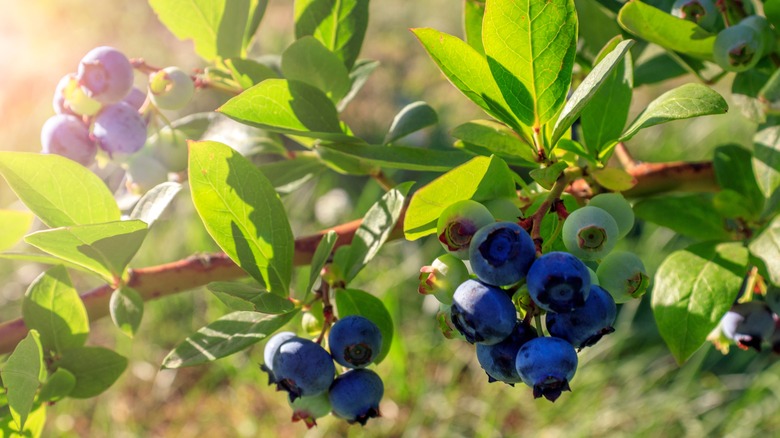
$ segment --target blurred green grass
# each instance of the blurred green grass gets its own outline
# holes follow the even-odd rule
[[[210,365],[188,369],[159,371],[159,365],[167,353],[190,333],[228,310],[204,288],[148,303],[142,326],[133,341],[123,336],[105,319],[93,325],[90,344],[114,347],[130,359],[130,366],[114,387],[96,399],[63,401],[49,407],[46,437],[190,437],[361,436],[376,437],[631,436],[716,436],[749,437],[776,433],[780,426],[779,364],[774,356],[734,350],[724,357],[707,345],[688,363],[679,368],[660,340],[649,307],[649,298],[621,307],[616,333],[580,354],[580,367],[571,384],[573,392],[564,394],[555,404],[533,398],[529,387],[488,383],[470,344],[443,339],[423,298],[416,293],[417,270],[438,255],[441,249],[432,238],[421,242],[392,242],[357,279],[355,285],[381,297],[393,314],[397,332],[390,356],[375,368],[385,381],[386,393],[381,407],[384,416],[361,428],[328,416],[309,432],[302,423],[291,423],[286,397],[266,385],[266,377],[259,369],[263,344]],[[177,41],[161,27],[144,2],[88,2],[83,0],[18,2],[0,0],[8,14],[0,22],[5,23],[13,17],[22,37],[16,41],[24,58],[8,68],[13,70],[0,95],[4,149],[37,151],[38,128],[51,113],[50,98],[57,80],[74,67],[81,55],[96,45],[110,44],[157,64],[175,64],[190,68],[200,66],[189,44]],[[379,71],[344,115],[356,131],[367,138],[381,139],[394,114],[406,104],[423,98],[439,111],[442,123],[417,140],[442,148],[451,140],[447,132],[459,123],[484,116],[445,81],[406,28],[428,26],[460,35],[460,3],[449,0],[428,0],[410,5],[375,0],[364,55],[382,61]],[[708,159],[715,145],[733,141],[748,146],[752,127],[733,111],[727,116],[679,122],[646,130],[628,144],[638,159],[649,161]],[[216,249],[192,210],[186,191],[153,230],[133,266],[153,265]],[[344,187],[352,205],[338,220],[360,217],[379,191],[372,182],[330,174],[285,200],[297,235],[307,234],[330,224],[319,222],[310,207],[316,198],[335,187]],[[641,255],[652,273],[668,252],[685,245],[686,240],[666,230],[644,224],[623,246]],[[5,262],[0,263],[0,315],[4,320],[19,315],[19,299],[25,288],[43,267]],[[253,53],[279,53],[292,38],[290,2],[273,0]],[[632,107],[635,114],[665,88],[641,88]],[[212,108],[217,97],[204,93],[194,105],[202,110]],[[79,30],[57,39],[45,31],[64,27]],[[3,186],[0,201],[5,208],[16,200]],[[76,277],[80,291],[94,286],[94,280]],[[302,280],[308,276],[305,267],[296,274]],[[400,173],[393,175],[399,181],[411,176]],[[725,94],[728,83],[717,88]]]

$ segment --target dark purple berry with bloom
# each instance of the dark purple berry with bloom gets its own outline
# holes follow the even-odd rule
[[[49,154],[57,154],[66,157],[79,163],[85,166],[89,166],[94,162],[97,151],[97,147],[94,141],[91,140],[88,128],[81,119],[75,116],[66,114],[57,114],[46,121],[41,132],[42,153]]]
[[[334,414],[352,424],[357,422],[364,426],[370,418],[380,417],[379,404],[384,394],[384,386],[382,380],[374,371],[367,369],[353,369],[337,377],[333,382],[328,392],[330,401]]]
[[[527,285],[530,296],[536,305],[544,310],[562,313],[569,312],[585,303],[591,286],[590,274],[585,264],[576,257],[566,252],[550,252],[537,259],[530,268],[527,278]]]
[[[473,271],[482,282],[497,286],[504,286],[514,284],[524,278],[535,259],[536,251],[533,241],[527,232],[520,225],[510,222],[495,222],[482,228],[474,235],[469,252],[469,259]]]
[[[482,227],[494,222],[494,218],[485,206],[473,200],[464,200],[455,203],[446,208],[441,214],[437,222],[437,231],[438,239],[446,251],[460,259],[467,259],[469,255],[469,247],[474,234]]]
[[[284,390],[288,392],[291,401],[302,396],[312,396],[320,394],[328,389],[333,381],[336,369],[330,354],[318,344],[308,339],[294,337],[282,343],[273,358],[271,370],[272,369],[277,386],[277,390]]]
[[[133,87],[127,95],[121,101],[129,105],[137,111],[141,109],[147,98],[147,94],[141,90],[135,87]]]
[[[472,343],[495,344],[503,340],[512,333],[517,319],[515,307],[507,293],[496,287],[474,280],[468,280],[459,286],[454,295],[451,310],[452,323],[468,342]]]
[[[614,332],[613,324],[616,318],[616,304],[611,295],[601,287],[592,285],[584,305],[575,307],[571,312],[561,313],[546,313],[546,327],[551,336],[564,339],[578,349],[594,345],[605,335]]]
[[[476,349],[477,357],[480,364],[488,376],[489,382],[500,381],[504,382],[512,386],[517,383],[522,381],[517,371],[516,364],[516,360],[517,354],[521,346],[532,339],[537,337],[536,330],[529,325],[518,321],[512,333],[505,339],[497,344],[491,345],[477,344]]]
[[[79,84],[88,96],[104,104],[112,104],[121,101],[130,91],[133,85],[133,68],[127,57],[117,49],[105,46],[94,48],[84,56],[80,62],[77,76]]]
[[[544,397],[553,402],[561,395],[562,391],[570,391],[569,383],[575,374],[579,362],[574,347],[563,339],[552,337],[540,337],[531,340],[524,344],[517,353],[516,362],[517,371],[523,382],[532,387],[534,398]]]
[[[138,151],[144,146],[147,136],[146,124],[137,111],[124,102],[104,107],[97,115],[95,119],[92,134],[100,147],[110,154],[132,154]]]
[[[766,303],[758,301],[752,301],[745,303],[737,304],[723,316],[720,323],[723,334],[728,338],[735,342],[739,348],[746,350],[751,347],[761,352],[761,345],[763,340],[768,340],[774,331],[775,327],[775,319],[772,311]]]
[[[340,319],[332,326],[328,338],[328,343],[333,359],[341,365],[350,368],[362,368],[367,366],[375,360],[382,347],[382,335],[376,324],[367,318],[356,315],[351,315]]]

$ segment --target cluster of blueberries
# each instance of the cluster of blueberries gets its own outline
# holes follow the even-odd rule
[[[511,385],[522,382],[532,387],[535,398],[543,397],[554,402],[568,386],[578,366],[577,351],[594,344],[606,334],[612,333],[617,310],[615,305],[642,296],[647,289],[649,278],[640,259],[631,252],[612,251],[616,242],[631,230],[634,218],[631,206],[620,194],[608,193],[595,196],[588,205],[572,212],[563,222],[562,239],[567,251],[552,251],[537,257],[536,244],[518,220],[521,213],[511,200],[494,200],[485,204],[470,200],[456,202],[444,210],[438,221],[438,236],[447,253],[421,269],[419,291],[424,294],[432,294],[441,302],[442,310],[438,316],[447,337],[461,336],[476,346],[477,359],[491,382],[501,381]],[[545,326],[549,336],[545,336],[541,324],[541,314],[545,314]],[[530,323],[535,317],[538,321],[535,329]],[[518,319],[518,309],[525,315]],[[465,260],[470,263],[471,274],[466,264]]]
[[[761,352],[764,343],[768,343],[775,354],[780,354],[780,319],[778,315],[780,311],[780,288],[770,287],[764,296],[764,300],[753,300],[741,303],[737,302],[732,307],[721,319],[719,325],[720,333],[742,350],[751,348]]]
[[[724,26],[723,16],[720,12],[718,2],[714,0],[678,0],[672,5],[671,14],[679,18],[694,22],[706,31],[717,33],[713,49],[713,58],[720,67],[727,71],[740,72],[748,70],[756,66],[761,59],[772,53],[775,47],[775,35],[766,17],[755,15],[755,9],[753,3],[748,0],[739,2],[743,10],[732,18],[735,22],[728,27]]]
[[[62,155],[85,166],[93,165],[100,150],[114,158],[129,158],[128,173],[137,177],[127,185],[141,191],[166,180],[168,172],[179,172],[186,168],[186,139],[180,131],[167,128],[155,135],[147,154],[137,154],[146,145],[150,108],[178,109],[186,105],[194,94],[195,86],[190,76],[176,66],[153,71],[148,78],[148,93],[134,86],[134,65],[120,50],[102,45],[90,51],[79,62],[77,72],[65,75],[59,82],[54,93],[53,104],[55,114],[44,123],[41,133],[42,152]]]
[[[316,419],[331,413],[351,424],[356,422],[364,425],[369,419],[380,415],[379,407],[384,391],[383,382],[377,374],[366,367],[374,362],[382,347],[382,334],[374,322],[362,316],[350,315],[336,321],[330,328],[327,343],[330,353],[317,342],[297,336],[289,331],[277,333],[269,339],[264,350],[264,363],[260,368],[269,374],[269,384],[276,384],[278,390],[287,392],[293,412],[292,421],[305,421],[309,429],[316,424]],[[347,370],[337,376],[335,362]]]

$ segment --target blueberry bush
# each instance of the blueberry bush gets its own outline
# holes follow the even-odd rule
[[[182,310],[181,317],[209,320],[179,339],[158,365],[164,370],[185,370],[263,348],[252,365],[254,376],[287,396],[290,417],[312,429],[323,417],[371,428],[381,418],[387,395],[404,373],[383,374],[384,361],[404,361],[405,332],[397,323],[404,306],[428,307],[426,329],[470,352],[453,360],[478,364],[489,382],[501,382],[530,397],[566,405],[593,364],[589,351],[605,352],[643,305],[653,317],[635,323],[655,330],[668,348],[652,352],[681,366],[712,349],[723,355],[761,355],[770,363],[780,350],[780,124],[780,58],[776,45],[780,23],[780,0],[495,0],[454,2],[463,21],[460,36],[408,22],[419,50],[480,118],[442,127],[446,110],[420,100],[405,102],[383,132],[362,132],[367,107],[355,112],[367,85],[384,66],[360,55],[369,31],[369,0],[297,0],[284,7],[293,20],[294,39],[276,55],[252,50],[270,7],[267,0],[186,2],[181,0],[149,0],[148,5],[174,37],[190,42],[201,63],[197,69],[152,65],[144,56],[104,45],[89,50],[51,90],[53,115],[41,122],[41,143],[36,152],[0,151],[0,173],[18,202],[1,211],[0,260],[37,271],[16,303],[17,317],[0,324],[0,436],[40,436],[51,406],[102,395],[129,370],[128,349],[112,348],[89,335],[97,320],[108,316],[120,334],[136,342],[150,301],[195,289],[208,290],[217,306]],[[751,142],[729,137],[729,118],[705,160],[639,161],[634,153],[685,118],[723,118],[730,108],[750,129]],[[335,191],[358,193],[360,218],[311,229],[312,209],[323,205],[336,218],[341,206],[319,202]],[[189,256],[136,265],[141,248],[172,245],[186,246]],[[394,266],[380,263],[390,241],[428,257],[409,271],[398,254]],[[192,217],[204,238],[160,239],[154,230],[168,220],[187,228]],[[367,280],[382,268],[406,279],[383,300]],[[698,139],[687,135],[664,154],[672,160]],[[640,109],[631,103],[647,88],[655,96]],[[422,141],[431,130],[443,130],[445,141]],[[331,192],[315,189],[322,180]],[[199,96],[212,95],[207,108]]]

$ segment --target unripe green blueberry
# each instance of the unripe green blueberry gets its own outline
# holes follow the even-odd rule
[[[595,271],[591,268],[586,266],[590,275],[591,285],[593,285],[600,286],[600,282],[596,271]]]
[[[607,255],[614,247],[618,239],[618,227],[614,218],[603,209],[592,206],[586,206],[571,213],[564,222],[562,233],[562,240],[568,251],[582,260],[598,260]]]
[[[459,285],[468,279],[469,275],[468,270],[464,262],[460,259],[451,254],[445,254],[435,259],[430,266],[424,266],[420,271],[418,291],[422,294],[432,294],[443,304],[452,304],[452,296]]]
[[[618,234],[619,238],[625,237],[630,231],[633,228],[635,217],[632,207],[620,193],[605,193],[594,196],[587,205],[600,208],[604,210],[614,218],[618,227]]]
[[[757,31],[761,37],[763,50],[760,56],[764,56],[770,53],[774,50],[775,42],[775,35],[768,21],[765,17],[757,15],[752,15],[739,22],[739,25],[749,26]]]
[[[303,329],[308,335],[312,336],[319,335],[323,328],[323,320],[321,316],[319,317],[311,312],[303,312],[302,317],[301,324]]]
[[[188,153],[187,138],[183,131],[169,127],[165,127],[149,138],[148,145],[151,149],[153,155],[171,172],[180,172],[187,169],[188,161]]]
[[[168,171],[159,161],[147,153],[140,153],[131,158],[128,164],[126,185],[129,191],[136,194],[142,194],[159,184],[168,181]]]
[[[182,108],[190,101],[194,94],[195,86],[190,76],[178,67],[167,67],[159,71],[151,74],[149,80],[149,89],[152,102],[158,107],[162,109],[176,110]]]
[[[497,198],[483,203],[488,210],[492,215],[496,221],[500,221],[517,222],[522,214],[519,208],[515,203],[516,199],[512,198]]]
[[[740,72],[748,70],[754,67],[765,52],[763,39],[760,33],[753,27],[747,25],[737,24],[737,25],[729,27],[719,32],[715,40],[713,50],[713,57],[717,64],[725,70],[735,72]]]
[[[694,22],[706,30],[712,30],[717,22],[718,14],[717,8],[712,0],[676,0],[672,7],[671,14],[682,19]]]
[[[484,205],[472,200],[463,200],[449,206],[440,214],[437,224],[437,235],[443,247],[451,254],[463,260],[468,259],[470,243],[473,236],[479,229],[495,221],[492,215]]]
[[[66,113],[70,112],[77,115],[88,116],[92,116],[98,113],[102,107],[101,103],[87,95],[79,85],[78,80],[74,74],[69,74],[62,78],[57,86],[53,103],[56,113]]]
[[[327,391],[319,395],[298,397],[293,402],[288,402],[293,411],[292,418],[292,422],[303,421],[309,429],[316,426],[316,419],[323,417],[329,414],[332,408]]]
[[[649,285],[650,279],[640,258],[633,253],[625,251],[616,251],[606,256],[597,269],[597,275],[599,279],[601,287],[608,291],[612,296],[616,303],[624,303],[636,298],[640,298],[647,290]]]

